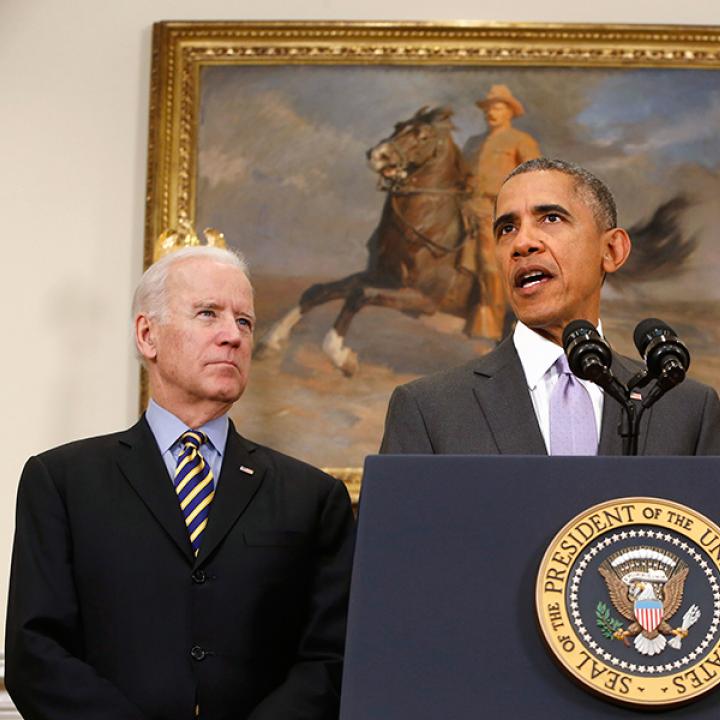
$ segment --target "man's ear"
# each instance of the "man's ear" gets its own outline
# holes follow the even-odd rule
[[[631,249],[631,241],[627,232],[621,228],[614,228],[606,232],[603,237],[604,243],[604,249],[602,266],[605,273],[613,273],[620,269],[628,259]]]
[[[155,358],[157,354],[154,335],[155,324],[147,315],[140,313],[135,319],[135,340],[137,349],[141,356],[146,360],[151,360]]]

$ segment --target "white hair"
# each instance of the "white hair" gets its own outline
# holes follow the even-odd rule
[[[215,262],[237,268],[249,279],[248,265],[242,254],[234,250],[220,248],[212,246],[194,246],[180,249],[165,256],[150,266],[143,274],[134,292],[132,304],[132,311],[131,332],[137,358],[145,362],[137,346],[135,331],[135,322],[139,314],[164,322],[167,309],[167,281],[171,267],[177,263],[184,260],[205,258]]]
[[[180,249],[165,256],[150,266],[143,274],[134,293],[132,305],[132,313],[133,323],[139,314],[162,320],[167,308],[167,279],[172,266],[184,260],[199,258],[205,258],[218,263],[235,267],[248,276],[248,268],[247,263],[241,254],[233,250],[220,248],[212,246],[195,246]]]

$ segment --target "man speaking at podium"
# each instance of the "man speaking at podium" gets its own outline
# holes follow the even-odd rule
[[[570,322],[583,318],[601,330],[600,313],[601,290],[606,274],[618,271],[629,257],[631,242],[626,231],[618,227],[615,203],[607,187],[589,172],[569,162],[540,158],[522,163],[507,177],[497,197],[494,225],[498,266],[509,301],[518,321],[515,331],[492,352],[461,367],[439,372],[396,388],[390,400],[381,453],[621,455],[623,446],[619,431],[622,406],[591,382],[578,379],[570,372],[562,345],[563,330]],[[688,379],[645,412],[639,430],[638,454],[655,455],[720,454],[720,401],[715,390]],[[623,384],[639,370],[636,362],[613,353],[612,371]]]
[[[353,537],[353,521],[349,497],[342,483],[305,464],[242,438],[226,415],[245,388],[250,367],[254,321],[253,294],[242,260],[229,250],[195,246],[169,254],[145,271],[134,297],[135,343],[147,369],[152,400],[145,415],[127,431],[72,443],[30,458],[21,478],[10,586],[6,651],[6,684],[25,720],[224,720],[331,720],[337,717]]]

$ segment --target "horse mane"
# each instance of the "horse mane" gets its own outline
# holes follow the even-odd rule
[[[456,129],[451,119],[455,112],[450,107],[444,106],[431,107],[429,106],[423,106],[410,119],[396,123],[394,127],[396,133],[407,127],[419,124],[430,124],[438,129],[445,130],[449,132]]]

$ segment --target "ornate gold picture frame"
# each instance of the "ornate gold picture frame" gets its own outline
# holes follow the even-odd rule
[[[706,283],[720,254],[709,238],[709,227],[720,224],[716,199],[720,173],[717,131],[720,123],[720,27],[553,25],[486,23],[304,22],[162,22],[154,26],[151,88],[144,265],[151,263],[156,239],[169,228],[185,233],[212,225],[248,257],[253,275],[259,321],[257,340],[279,323],[296,327],[278,356],[255,359],[251,384],[236,410],[239,432],[322,466],[344,479],[357,498],[362,458],[379,446],[384,408],[393,385],[489,350],[495,339],[446,334],[458,326],[441,320],[434,326],[379,306],[360,313],[348,341],[358,353],[350,370],[322,355],[323,337],[340,309],[337,297],[302,323],[291,312],[308,288],[362,270],[389,190],[367,165],[365,151],[393,133],[393,126],[425,113],[452,123],[456,144],[469,148],[485,130],[481,101],[502,85],[520,105],[515,124],[548,154],[580,162],[607,180],[616,193],[625,224],[643,230],[669,220],[655,212],[676,200],[673,231],[684,249],[648,276],[608,292],[604,322],[619,350],[631,348],[625,306],[673,308],[669,317],[700,350],[693,357],[698,378],[719,386],[720,366],[711,350],[720,340],[717,324],[720,294]]]

